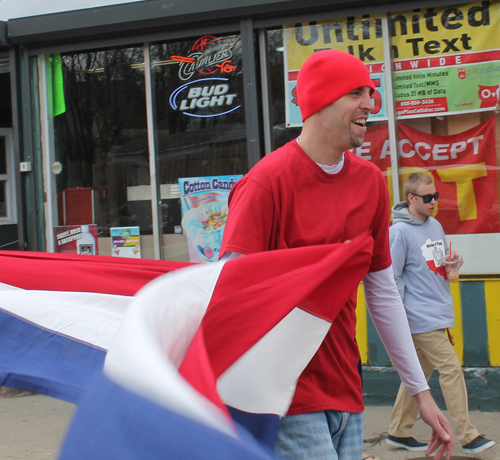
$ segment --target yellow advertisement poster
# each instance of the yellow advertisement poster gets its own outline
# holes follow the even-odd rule
[[[385,88],[384,72],[385,68],[383,52],[382,30],[381,15],[365,15],[326,21],[321,21],[284,26],[285,62],[285,75],[287,127],[302,126],[301,115],[296,100],[295,88],[298,71],[308,57],[315,52],[328,49],[338,49],[357,56],[367,65],[376,89],[374,96],[375,111],[371,114],[371,119],[383,120],[387,119],[384,94]]]
[[[380,15],[367,15],[284,26],[287,126],[301,126],[300,111],[296,103],[295,84],[299,68],[312,53],[326,49],[340,49],[361,58],[369,70],[377,90],[374,96],[375,110],[370,116],[371,121],[387,120],[385,105],[385,66],[392,58],[394,95],[397,115],[401,117],[414,117],[440,115],[461,111],[492,110],[498,101],[500,76],[500,0],[475,2],[454,6],[432,7],[392,13],[387,16],[391,55],[384,57],[383,48],[382,19]]]
[[[284,26],[284,36],[289,70],[298,70],[309,56],[317,51],[328,49],[336,49],[351,53],[367,63],[384,63],[383,51],[381,15],[367,15],[326,21],[322,21]]]
[[[496,49],[500,49],[500,42],[499,17],[500,13],[499,2],[482,1],[460,5],[420,9],[411,11],[394,13],[389,16],[388,21],[391,44],[392,56],[395,61],[419,58],[432,58],[438,56],[442,57],[442,65],[459,64],[463,63],[461,56],[465,54],[473,54]],[[421,62],[422,67],[428,62]]]
[[[460,111],[475,111],[490,110],[495,107],[499,96],[500,68],[500,1],[483,1],[454,6],[420,9],[392,14],[388,19],[394,66],[394,93],[396,104],[396,112],[399,117],[412,117],[447,114]]]

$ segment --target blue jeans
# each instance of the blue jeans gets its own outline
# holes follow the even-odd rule
[[[287,416],[282,419],[276,447],[276,454],[284,459],[293,460],[357,460],[362,458],[363,444],[363,413],[352,413],[330,410]]]

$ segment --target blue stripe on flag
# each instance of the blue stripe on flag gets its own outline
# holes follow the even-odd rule
[[[73,403],[77,403],[91,375],[102,369],[105,357],[106,351],[89,344],[41,327],[7,311],[0,309],[0,386],[20,388],[44,394]]]
[[[253,435],[263,446],[268,447],[270,452],[274,452],[281,420],[279,416],[275,414],[269,414],[249,413],[227,406],[230,414],[233,420],[236,424],[237,429],[241,426]]]
[[[239,439],[231,437],[162,407],[127,390],[113,382],[101,373],[93,379],[77,410],[63,446],[59,460],[93,460],[97,459],[146,460],[172,459],[179,460],[268,460],[276,458],[260,448],[256,441],[243,436]]]

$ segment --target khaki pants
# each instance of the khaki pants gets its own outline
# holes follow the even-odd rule
[[[460,362],[444,330],[435,331],[411,335],[413,339],[422,368],[428,382],[435,366],[439,373],[439,383],[457,436],[462,445],[468,444],[479,435],[478,431],[470,422],[468,410],[468,399],[465,381]],[[398,437],[411,437],[411,430],[418,417],[418,409],[415,400],[410,395],[405,386],[401,384],[392,413],[389,429],[389,434]]]

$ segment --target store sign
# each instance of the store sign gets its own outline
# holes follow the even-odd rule
[[[439,136],[416,130],[402,123],[398,123],[398,147],[400,163],[400,183],[412,172],[425,172],[432,175],[440,196],[436,206],[434,215],[442,225],[446,234],[500,233],[496,154],[495,117],[493,116],[477,126],[462,133],[446,136]],[[372,162],[379,167],[387,178],[387,184],[392,198],[392,172],[391,167],[389,134],[386,124],[368,128],[363,145],[353,150],[356,155]]]
[[[238,69],[237,60],[234,49],[237,41],[234,37],[222,38],[209,35],[202,37],[195,41],[188,53],[184,55],[173,55],[169,57],[174,61],[180,62],[178,74],[182,84],[170,95],[169,102],[173,110],[178,111],[185,115],[193,117],[217,117],[235,111],[241,107],[235,85],[231,78]]]
[[[489,110],[497,104],[499,94],[500,72],[500,4],[497,0],[493,2],[483,1],[469,4],[425,9],[392,14],[390,22],[391,43],[394,55],[394,86],[397,115],[417,117],[432,114],[447,114],[465,111]]]
[[[170,96],[170,105],[172,109],[180,111],[186,115],[194,117],[214,117],[224,115],[240,108],[242,106],[237,101],[237,93],[231,90],[230,81],[226,78],[206,78],[201,80],[196,80],[185,84],[176,89]]]
[[[391,14],[388,18],[394,76],[393,86],[397,115],[401,117],[416,117],[448,114],[466,111],[490,110],[499,101],[500,61],[500,1],[470,3],[465,5],[425,8]],[[287,80],[287,126],[301,126],[300,110],[294,101],[293,95],[299,68],[312,53],[326,49],[340,49],[359,57],[366,65],[376,85],[381,101],[369,120],[376,121],[386,119],[384,89],[384,60],[381,15],[364,15],[332,21],[322,21],[285,26],[284,30],[285,46],[285,73]]]
[[[197,74],[198,78],[202,75],[211,75],[217,73],[234,73],[238,68],[232,63],[233,53],[234,41],[227,42],[214,36],[207,35],[197,40],[193,45],[189,54],[185,56],[172,55],[171,59],[180,63],[179,70],[179,79],[186,81]]]

